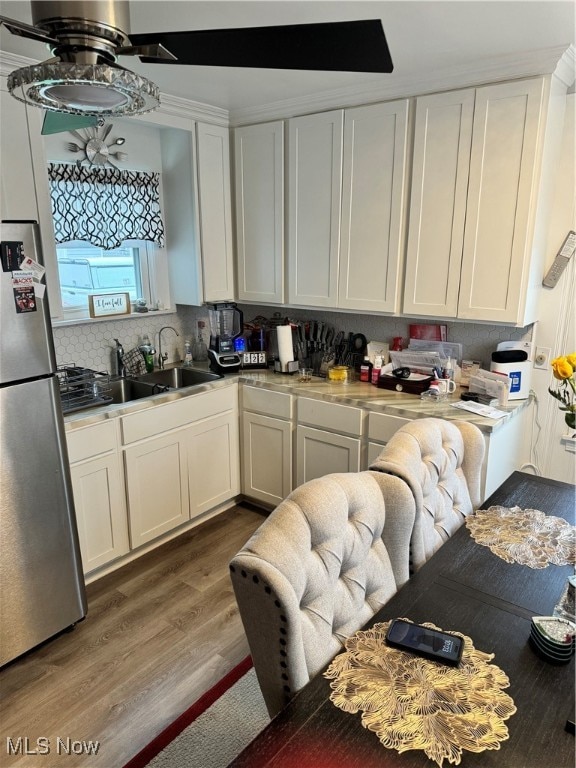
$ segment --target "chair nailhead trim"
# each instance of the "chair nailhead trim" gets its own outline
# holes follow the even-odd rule
[[[274,595],[270,586],[262,582],[265,593],[274,597],[274,605],[280,610],[282,610],[282,605],[278,598]],[[285,660],[280,660],[279,665],[281,670],[287,670],[281,672],[280,676],[282,680],[286,681],[290,678],[287,672],[288,668],[288,664]],[[279,641],[280,645],[279,652],[281,659],[287,659],[287,653],[284,648],[287,644],[286,638],[280,636]],[[289,685],[283,685],[282,688],[285,693],[285,702],[287,703],[291,697],[291,689]],[[260,579],[257,574],[252,574],[252,582],[257,585],[260,584]],[[279,613],[279,618],[281,622],[286,623],[288,618],[283,613]],[[279,631],[280,635],[287,635],[287,628],[280,626]],[[240,570],[242,578],[248,578],[249,574],[244,570]],[[235,567],[230,565],[231,572],[236,573]]]

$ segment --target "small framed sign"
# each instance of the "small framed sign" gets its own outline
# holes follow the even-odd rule
[[[89,307],[90,317],[95,318],[110,316],[127,315],[131,313],[130,293],[116,293],[114,294],[93,294],[89,295]]]

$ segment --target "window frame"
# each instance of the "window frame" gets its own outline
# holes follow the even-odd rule
[[[100,252],[98,257],[93,256],[92,258],[99,258],[106,255],[106,251],[85,241],[68,241],[70,242],[56,244],[56,251],[58,271],[58,280],[62,305],[62,314],[65,319],[90,319],[88,296],[93,293],[121,292],[125,289],[119,285],[117,289],[111,290],[102,289],[100,292],[96,287],[92,292],[88,289],[83,294],[86,298],[85,305],[66,307],[64,299],[64,287],[62,283],[62,277],[60,271],[59,249],[71,248],[78,252],[73,258],[83,258],[82,249],[86,248],[85,259],[91,259],[90,247],[96,249]],[[137,290],[138,298],[143,297],[146,301],[148,306],[152,306],[152,301],[149,262],[155,258],[155,249],[153,244],[148,242],[127,240],[122,243],[121,247],[138,251],[133,255],[133,259],[137,264],[134,269],[139,273],[140,286]],[[136,304],[135,299],[130,299],[131,309],[133,312]]]
[[[148,309],[157,312],[173,313],[177,310],[172,304],[171,300],[166,248],[161,248],[153,243],[144,241],[125,241],[122,245],[139,248],[140,273],[142,285],[142,297],[146,299]],[[90,317],[87,300],[85,308],[65,308],[63,303],[57,257],[57,247],[55,244],[55,284],[58,295],[60,310],[58,317],[52,317],[52,323],[55,327],[71,324],[102,322],[111,318],[94,318]],[[115,322],[136,317],[142,317],[142,313],[135,312],[136,301],[131,301],[131,314],[113,317]]]

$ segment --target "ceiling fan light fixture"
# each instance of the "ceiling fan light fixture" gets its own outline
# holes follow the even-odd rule
[[[8,79],[8,89],[15,98],[23,102],[49,110],[74,114],[106,116],[137,115],[157,109],[160,102],[159,89],[154,83],[131,71],[106,64],[83,64],[63,62],[52,62],[21,68],[11,73]]]

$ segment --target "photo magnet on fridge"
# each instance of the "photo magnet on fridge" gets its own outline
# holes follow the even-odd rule
[[[23,242],[19,241],[2,241],[0,244],[0,253],[3,272],[12,272],[20,269],[20,264],[24,257],[24,253]]]
[[[37,305],[33,277],[32,272],[18,272],[13,274],[12,281],[16,309],[16,313],[25,313],[37,311]]]

